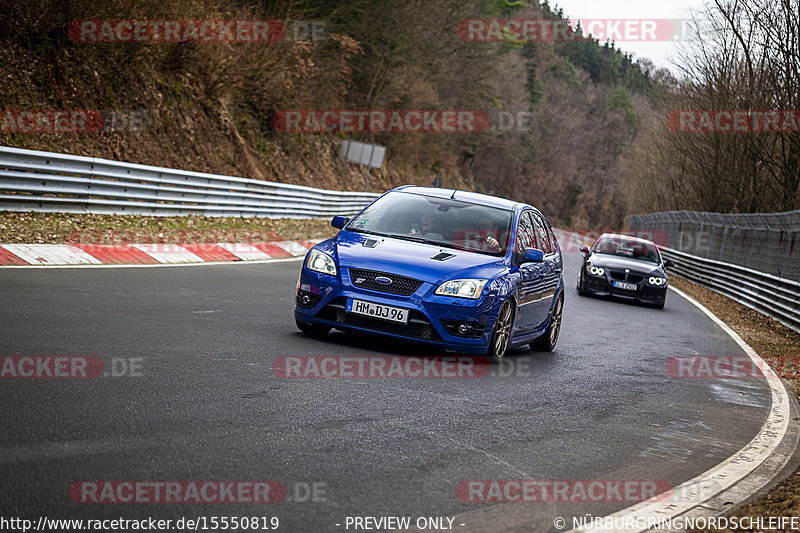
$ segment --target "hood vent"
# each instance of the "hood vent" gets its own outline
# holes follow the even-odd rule
[[[432,259],[440,261],[444,261],[453,257],[455,257],[455,254],[448,253],[443,251],[440,251],[440,252],[430,258]]]
[[[365,238],[365,239],[362,244],[365,247],[373,248],[376,247],[379,241],[375,240],[376,239]]]

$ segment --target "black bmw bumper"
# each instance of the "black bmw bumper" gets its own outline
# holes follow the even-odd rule
[[[605,276],[601,277],[589,275],[582,273],[582,282],[581,286],[584,293],[592,294],[598,296],[608,296],[621,299],[635,301],[647,304],[660,306],[665,302],[668,283],[660,286],[655,286],[651,285],[645,280],[635,283],[636,289],[634,290],[623,289],[614,286],[614,282]]]

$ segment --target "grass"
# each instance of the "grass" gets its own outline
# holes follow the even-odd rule
[[[162,243],[241,243],[328,238],[336,233],[327,219],[284,219],[229,217],[184,216],[170,217],[45,213],[22,213],[0,212],[0,244],[109,244]]]

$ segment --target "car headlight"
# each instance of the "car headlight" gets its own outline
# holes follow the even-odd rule
[[[462,279],[458,280],[450,280],[440,285],[434,293],[439,295],[475,299],[480,298],[482,290],[488,280],[474,279]]]
[[[649,284],[653,285],[660,286],[666,283],[667,279],[662,277],[654,276],[650,276],[648,280]]]
[[[604,268],[600,267],[592,266],[588,266],[587,271],[591,274],[597,276],[603,276],[605,272]]]
[[[333,258],[329,255],[316,249],[312,249],[306,261],[306,267],[310,270],[335,276],[337,272],[336,266]]]

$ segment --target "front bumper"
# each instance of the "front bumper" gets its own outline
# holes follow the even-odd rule
[[[411,294],[407,296],[355,287],[350,279],[350,270],[346,267],[340,268],[336,277],[311,271],[303,266],[299,278],[294,307],[295,320],[311,324],[322,324],[339,329],[372,333],[422,342],[439,346],[445,349],[472,354],[486,354],[492,333],[491,328],[499,309],[493,289],[487,284],[480,299],[472,300],[435,295],[436,285],[424,282]],[[346,312],[347,298],[353,298],[379,304],[409,309],[409,318],[407,324]],[[463,324],[468,327],[466,333],[460,333],[458,327]]]
[[[601,277],[590,275],[584,271],[581,273],[582,279],[582,290],[587,293],[599,296],[608,296],[625,300],[631,300],[647,304],[658,305],[664,303],[666,297],[668,282],[663,285],[659,286],[650,285],[646,279],[636,283],[636,291],[624,290],[614,287],[608,273]]]

